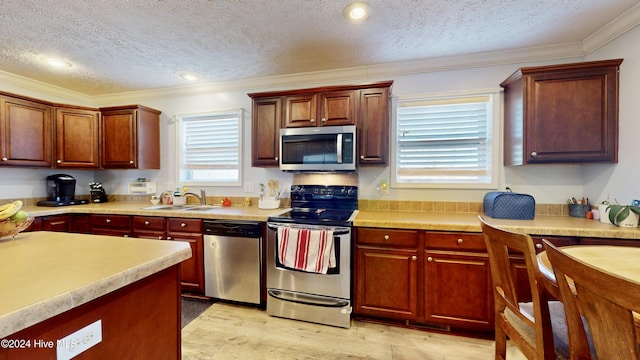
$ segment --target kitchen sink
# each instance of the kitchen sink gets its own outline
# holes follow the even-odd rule
[[[142,210],[161,210],[184,211],[205,211],[213,209],[220,207],[220,205],[185,205],[181,206],[165,205],[154,205],[156,206],[143,207]]]
[[[186,207],[182,210],[189,211],[205,211],[215,209],[220,207],[220,205],[197,205],[195,206],[190,207]]]

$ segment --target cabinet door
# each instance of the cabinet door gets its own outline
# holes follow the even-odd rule
[[[14,165],[44,167],[51,167],[52,163],[52,107],[35,102],[7,97],[0,97],[0,165]]]
[[[505,123],[504,127],[505,141],[505,165],[519,165],[533,163],[613,162],[617,162],[618,140],[618,90],[619,68],[622,59],[526,68],[522,68],[501,84],[505,89]]]
[[[321,110],[320,115],[320,122],[318,125],[322,126],[345,125],[356,125],[357,101],[358,91],[334,91],[334,92],[320,93]]]
[[[415,320],[418,315],[418,255],[417,250],[406,250],[356,246],[355,273],[354,277],[355,287],[355,310],[356,314],[379,316],[387,318],[407,320]]]
[[[269,98],[258,98],[253,100],[252,129],[252,166],[257,167],[279,166],[279,132],[282,122],[282,97],[271,97]]]
[[[388,164],[389,148],[389,113],[389,88],[378,88],[376,89],[365,89],[360,91],[360,97],[359,114],[357,126],[357,137],[359,153],[359,165],[374,165],[383,166]]]
[[[66,108],[56,108],[56,145],[55,166],[59,168],[99,168],[99,112],[87,110]]]
[[[131,110],[124,110],[126,111],[103,112],[102,123],[102,164],[104,168],[137,168],[137,148],[136,139],[137,135],[136,116],[136,112]]]
[[[432,251],[426,250],[425,254],[424,281],[425,321],[469,328],[486,329],[493,329],[493,300],[491,290],[491,278],[489,261],[487,253],[471,253]]]
[[[169,232],[167,235],[167,239],[178,241],[184,241],[189,243],[192,253],[191,257],[181,263],[181,281],[183,291],[188,291],[195,292],[200,294],[204,294],[204,274],[203,235],[195,233],[183,233]]]
[[[313,93],[308,95],[287,96],[284,98],[285,110],[284,123],[285,127],[302,127],[317,126],[317,97]]]

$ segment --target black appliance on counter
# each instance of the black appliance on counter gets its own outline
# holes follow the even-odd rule
[[[47,200],[38,201],[38,206],[51,206],[51,207],[83,204],[87,204],[88,200],[81,200],[75,199],[75,192],[76,180],[72,176],[64,174],[57,174],[48,176],[47,175],[46,182]]]
[[[91,198],[91,202],[96,203],[103,203],[108,201],[108,199],[105,191],[101,183],[97,183],[91,182],[93,183],[89,183],[90,189]]]

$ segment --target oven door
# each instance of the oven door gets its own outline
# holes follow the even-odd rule
[[[276,252],[277,246],[277,227],[282,226],[295,226],[310,229],[326,229],[326,227],[314,225],[296,225],[280,223],[268,223],[267,236],[267,288],[285,291],[310,294],[347,299],[351,298],[351,227],[332,227],[334,234],[334,246],[336,253],[336,268],[330,268],[327,274],[312,273],[293,269],[286,267],[278,261]]]

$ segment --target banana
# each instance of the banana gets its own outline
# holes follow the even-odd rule
[[[17,200],[11,203],[7,204],[6,204],[1,207],[0,208],[0,221],[5,220],[12,216],[16,213],[22,208],[23,204],[23,202],[19,200]]]

